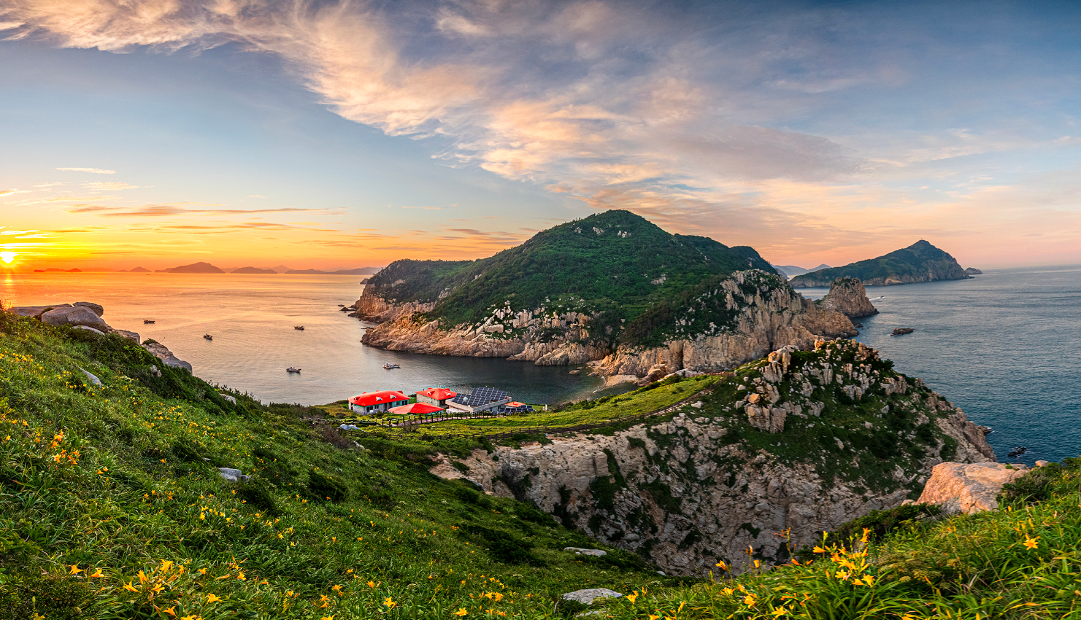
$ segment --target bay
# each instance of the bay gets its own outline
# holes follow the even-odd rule
[[[364,346],[359,342],[366,324],[339,311],[339,304],[351,305],[363,291],[359,276],[309,275],[160,274],[118,273],[10,273],[0,276],[0,300],[11,306],[90,301],[105,306],[104,319],[114,328],[134,331],[168,346],[176,356],[192,364],[197,377],[251,394],[262,402],[283,402],[309,405],[335,402],[365,391],[392,389],[409,393],[432,386],[468,391],[474,387],[491,386],[506,390],[513,398],[532,403],[554,403],[581,398],[602,385],[597,378],[570,375],[567,367],[539,367],[528,362],[397,353]],[[383,363],[399,363],[400,369],[384,370]],[[300,375],[285,372],[289,366],[301,368]],[[211,342],[203,339],[204,333],[214,336]],[[154,324],[143,324],[143,319],[154,319]]]

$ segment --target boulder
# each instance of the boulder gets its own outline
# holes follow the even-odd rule
[[[84,307],[75,307],[69,306],[49,310],[41,314],[41,321],[49,325],[56,326],[66,325],[91,327],[103,332],[111,331],[110,327],[91,309]]]
[[[48,305],[30,306],[14,307],[10,309],[11,312],[20,316],[40,319],[43,313],[58,308],[73,307],[69,304],[57,304],[55,305]]]
[[[968,464],[953,462],[945,462],[935,466],[918,502],[941,505],[946,513],[954,514],[959,513],[971,514],[998,508],[996,497],[1004,484],[1011,482],[1029,472],[1026,466],[989,462]]]
[[[227,481],[231,482],[246,481],[250,480],[250,476],[244,475],[242,474],[241,470],[232,468],[219,467],[219,475]]]
[[[80,369],[95,386],[102,386],[102,383],[98,377],[86,370],[80,367]]]
[[[135,332],[124,330],[114,330],[113,334],[114,333],[120,336],[133,340],[137,344],[141,344],[141,338],[139,334]]]
[[[75,302],[72,306],[79,307],[84,307],[89,309],[93,311],[99,317],[103,316],[104,311],[103,306],[95,303],[89,302]]]
[[[583,555],[601,557],[607,555],[607,552],[603,550],[573,547],[565,547],[563,551],[571,551],[578,555]]]
[[[166,365],[172,367],[185,369],[189,372],[193,371],[191,364],[175,357],[171,351],[163,345],[155,341],[149,341],[142,344],[145,349],[159,359]]]
[[[219,396],[220,396],[224,399],[232,404],[236,405],[236,398],[231,395],[226,394],[222,393],[219,392]]]
[[[617,598],[623,595],[607,588],[590,588],[562,594],[562,600],[576,602],[586,605],[590,605],[595,600],[605,598]]]

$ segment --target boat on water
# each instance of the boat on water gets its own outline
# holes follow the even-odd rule
[[[302,331],[306,328],[302,325],[298,326],[294,326],[294,329]]]
[[[213,337],[209,334],[204,334],[203,338],[209,341],[213,341]]]
[[[383,368],[388,370],[393,369],[400,369],[400,365],[399,365],[395,363],[384,363]]]
[[[299,374],[301,372],[301,368],[290,367],[286,369],[288,373],[297,373]]]
[[[144,319],[143,323],[146,324],[154,324],[155,322],[155,320],[148,319]]]

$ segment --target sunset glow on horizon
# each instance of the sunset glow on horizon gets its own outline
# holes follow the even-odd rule
[[[969,266],[984,268],[1081,263],[1081,44],[1081,6],[1070,2],[902,3],[731,2],[674,4],[594,0],[578,2],[211,2],[148,0],[8,0],[0,5],[0,122],[6,141],[0,157],[0,262],[10,269],[159,269],[203,260],[225,268],[247,266],[334,269],[384,265],[399,258],[474,259],[520,244],[541,229],[608,209],[630,209],[672,232],[709,236],[728,245],[751,245],[774,265],[838,265],[883,254],[925,238]]]

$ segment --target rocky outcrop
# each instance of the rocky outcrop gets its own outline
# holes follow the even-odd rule
[[[193,368],[191,364],[178,358],[165,346],[155,341],[150,340],[142,344],[143,348],[159,359],[166,365],[171,367],[183,369],[193,373]]]
[[[40,319],[43,313],[58,308],[69,308],[73,305],[64,303],[66,304],[32,306],[26,306],[12,307],[9,311],[17,315],[31,318]]]
[[[92,302],[87,302],[76,302],[72,305],[76,307],[84,307],[89,309],[93,311],[99,317],[103,316],[104,312],[104,308],[100,305]]]
[[[652,348],[620,346],[615,353],[592,365],[595,373],[603,375],[627,375],[646,376],[654,369],[661,369],[667,374],[686,369],[701,372],[723,371],[764,356],[771,351],[790,345],[800,349],[812,348],[816,340],[850,337],[858,334],[850,319],[837,311],[822,307],[804,298],[787,286],[746,286],[757,272],[739,272],[720,283],[717,289],[703,294],[711,297],[722,296],[730,310],[736,313],[731,328],[689,338],[674,338],[661,347]]]
[[[436,302],[426,303],[417,302],[391,303],[381,297],[370,294],[365,294],[354,304],[355,314],[350,315],[358,318],[381,323],[391,321],[414,314],[428,312],[434,308]]]
[[[823,309],[831,309],[840,312],[851,319],[860,318],[874,315],[880,312],[870,303],[863,285],[857,278],[837,278],[831,285],[829,293],[818,302]]]
[[[42,322],[53,326],[67,325],[72,327],[81,326],[89,327],[103,332],[112,331],[107,323],[92,309],[82,306],[54,308],[39,315]]]
[[[997,496],[1004,485],[1030,472],[1024,465],[1013,465],[998,463],[979,463],[945,462],[935,466],[930,479],[927,483],[918,501],[920,503],[939,504],[947,514],[963,513],[968,514],[998,509]]]
[[[847,341],[821,343],[810,353],[787,349],[743,367],[670,414],[609,434],[554,437],[550,441],[474,451],[463,462],[469,468],[463,473],[445,456],[431,473],[450,478],[467,478],[493,495],[512,496],[535,505],[570,527],[581,529],[605,543],[642,554],[668,573],[704,576],[722,559],[739,572],[750,562],[744,552],[751,546],[754,559],[780,563],[787,561],[791,550],[816,543],[823,533],[874,510],[895,507],[920,490],[944,455],[955,461],[981,462],[989,459],[971,439],[966,416],[917,380],[895,373],[868,347]],[[897,452],[886,458],[878,452]]]
[[[976,275],[981,275],[983,272],[979,269],[970,267],[964,270],[965,275],[969,277]]]

